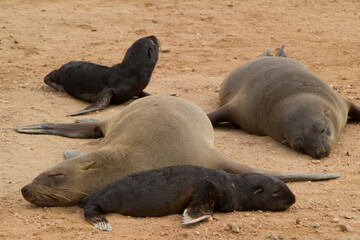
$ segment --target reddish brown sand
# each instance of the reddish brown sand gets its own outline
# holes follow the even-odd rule
[[[95,229],[84,220],[82,209],[76,206],[64,208],[40,208],[32,205],[22,198],[19,190],[45,169],[63,160],[62,152],[67,149],[76,149],[80,151],[92,151],[101,139],[70,139],[57,136],[17,134],[12,128],[24,125],[47,122],[72,122],[75,118],[64,116],[86,107],[87,103],[71,98],[66,94],[53,91],[43,83],[43,76],[70,60],[84,60],[106,65],[112,65],[121,61],[127,48],[138,38],[153,34],[160,39],[162,51],[151,81],[146,90],[152,93],[173,93],[200,106],[207,113],[217,108],[219,85],[227,74],[241,63],[260,56],[266,46],[274,50],[285,43],[288,56],[300,61],[326,81],[334,90],[359,104],[360,94],[360,0],[354,0],[278,0],[212,1],[208,0],[186,1],[119,1],[81,0],[77,1],[21,0],[2,0],[0,14],[0,146],[1,150],[0,187],[0,239],[360,239],[360,128],[359,123],[350,123],[343,130],[330,156],[320,160],[314,160],[307,156],[293,151],[270,138],[250,135],[235,127],[215,128],[215,144],[217,149],[233,159],[247,165],[288,172],[311,173],[317,172],[342,174],[339,179],[326,182],[305,182],[288,184],[297,197],[297,203],[286,212],[247,212],[215,213],[215,220],[188,227],[181,226],[181,215],[152,218],[134,218],[111,213],[107,217],[113,228],[112,232],[102,232]],[[94,118],[108,119],[126,105],[112,106],[103,111],[87,115]]]

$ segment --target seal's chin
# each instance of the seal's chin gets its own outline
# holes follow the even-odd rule
[[[42,207],[64,206],[72,205],[72,202],[67,198],[58,193],[56,193],[50,188],[45,186],[32,184],[28,184],[21,189],[21,192],[24,198],[29,202],[35,205]]]

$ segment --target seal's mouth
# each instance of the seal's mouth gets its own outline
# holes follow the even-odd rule
[[[86,193],[82,193],[78,200],[76,199],[70,199],[69,196],[65,196],[65,191],[56,191],[56,189],[55,189],[41,185],[36,185],[31,183],[21,188],[21,192],[24,198],[29,202],[35,205],[42,207],[65,206],[76,205],[83,196],[87,195]]]

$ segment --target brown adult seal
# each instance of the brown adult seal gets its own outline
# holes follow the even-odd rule
[[[275,175],[285,181],[320,180],[335,178],[339,175],[308,174],[292,175],[281,174],[276,172],[250,168],[230,159],[213,148],[214,142],[214,134],[212,125],[206,115],[199,107],[185,100],[163,95],[157,95],[140,99],[130,104],[108,121],[101,121],[84,123],[56,124],[44,124],[32,125],[18,128],[17,131],[25,133],[53,134],[69,137],[96,138],[94,137],[104,137],[95,151],[86,154],[69,153],[70,157],[77,155],[46,170],[37,177],[29,184],[22,189],[24,198],[34,204],[41,206],[62,206],[78,204],[80,199],[86,195],[102,188],[106,185],[122,176],[135,172],[156,168],[179,165],[194,165],[221,170],[231,173],[243,173],[256,172],[271,175]]]
[[[253,210],[276,211],[283,211],[290,207],[295,201],[295,197],[286,185],[276,178],[256,173],[240,174],[230,174],[222,171],[195,166],[175,166],[138,172],[120,178],[98,191],[83,198],[79,205],[84,208],[85,219],[101,230],[111,231],[111,227],[103,213],[118,213],[135,217],[160,216],[183,213],[183,224],[192,224],[211,217],[213,212],[249,211]]]
[[[221,86],[219,95],[221,107],[208,115],[213,125],[222,122],[233,122],[249,133],[259,135],[268,135],[280,142],[287,143],[294,149],[316,158],[321,158],[329,155],[333,144],[337,139],[349,116],[360,121],[360,107],[341,96],[337,94],[317,76],[297,61],[284,57],[262,57],[242,64],[227,76]]]
[[[91,102],[91,105],[80,111],[69,115],[72,116],[78,115],[103,109],[107,107],[110,103],[115,104],[120,104],[136,96],[141,97],[151,95],[143,91],[149,83],[151,76],[158,59],[159,44],[156,36],[148,36],[138,40],[128,49],[122,62],[109,67],[83,61],[73,61],[64,65],[59,69],[53,71],[43,78],[45,83],[56,90],[66,92],[73,97],[84,101]]]

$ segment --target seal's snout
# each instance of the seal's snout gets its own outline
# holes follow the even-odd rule
[[[157,39],[154,35],[150,35],[152,36],[145,37],[149,39],[154,46],[159,46],[159,43]]]
[[[30,189],[29,190],[29,185],[25,185],[27,186],[24,186],[21,190],[22,195],[24,198],[25,199],[31,203],[33,203],[34,200],[33,195]]]
[[[325,157],[329,155],[329,152],[323,147],[318,149],[317,148],[316,155],[315,154],[316,158],[321,158]]]
[[[21,192],[24,198],[27,198],[25,197],[27,194],[27,189],[25,185],[21,190]]]

